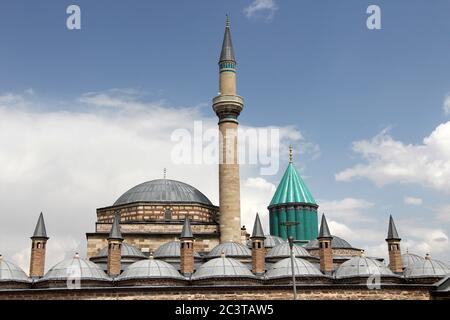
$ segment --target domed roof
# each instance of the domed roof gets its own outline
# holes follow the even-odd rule
[[[164,244],[162,245],[155,251],[154,256],[156,258],[179,258],[181,254],[180,247],[180,242],[179,240],[175,240]],[[200,255],[196,252],[194,250],[194,257],[196,258],[200,258]]]
[[[65,260],[57,264],[50,269],[40,281],[51,280],[66,280],[70,276],[75,277],[79,276],[80,280],[88,280],[109,281],[111,280],[102,269],[101,267],[94,263],[76,256]]]
[[[126,243],[122,243],[121,250],[121,257],[125,257],[147,258],[146,257],[139,249],[132,245]],[[99,253],[93,258],[102,258],[107,257],[108,253],[108,247],[104,247],[104,248],[99,251]]]
[[[440,261],[428,258],[424,258],[426,259],[416,261],[410,266],[405,269],[404,273],[405,277],[416,277],[437,276],[444,276],[450,274],[450,267],[446,264]]]
[[[172,265],[164,261],[150,258],[151,259],[142,260],[134,263],[124,270],[122,274],[116,280],[141,279],[159,279],[163,278],[178,279],[185,279]]]
[[[266,258],[283,258],[290,257],[290,247],[289,243],[285,242],[274,247],[267,253]],[[296,245],[293,246],[294,256],[299,257],[306,256],[310,256],[310,255],[307,250],[300,246]]]
[[[354,257],[349,260],[345,262],[340,265],[336,272],[336,277],[339,278],[352,277],[377,275],[382,276],[395,276],[389,268],[381,262],[375,259],[366,257]]]
[[[345,240],[341,238],[336,236],[332,236],[332,240],[331,245],[332,248],[341,249],[355,249],[354,247]],[[304,246],[304,248],[309,249],[318,249],[319,247],[319,243],[317,239],[314,239],[310,241]]]
[[[114,204],[115,206],[137,202],[151,202],[198,203],[208,205],[212,205],[209,199],[197,189],[185,183],[178,181],[166,179],[159,179],[142,183],[132,188],[123,194]]]
[[[0,282],[14,281],[15,282],[29,282],[30,280],[23,270],[20,267],[13,263],[5,260],[0,256]]]
[[[234,259],[225,257],[216,258],[209,261],[200,266],[191,278],[195,280],[199,279],[214,278],[235,277],[239,277],[254,278],[254,276],[249,269],[249,268],[242,263]]]
[[[272,248],[279,244],[286,242],[285,240],[280,237],[271,235],[265,235],[266,239],[264,240],[264,244],[265,248]],[[250,249],[252,245],[252,241],[250,240],[247,241],[247,245]]]
[[[425,258],[415,254],[410,253],[406,253],[401,255],[402,260],[403,268],[406,268],[412,266],[414,263],[419,262],[425,260]]]
[[[235,257],[242,258],[251,257],[251,251],[245,246],[239,243],[238,243],[230,241],[228,242],[224,242],[220,244],[215,247],[208,253],[206,257],[209,258],[213,258],[220,257],[223,253],[227,256],[231,257]]]
[[[294,271],[296,276],[323,276],[323,275],[318,268],[308,261],[300,258],[294,258]],[[271,269],[268,270],[266,274],[268,278],[277,278],[289,276],[292,276],[292,267],[291,258],[286,258],[280,261],[279,261],[273,265]]]

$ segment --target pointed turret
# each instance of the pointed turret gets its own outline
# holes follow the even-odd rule
[[[318,224],[317,212],[318,206],[314,198],[303,180],[298,173],[293,162],[293,153],[292,146],[289,147],[289,162],[286,170],[277,188],[268,208],[270,212],[270,234],[276,236],[286,239],[291,236],[296,240],[307,242],[310,240],[317,238]],[[290,227],[286,227],[287,223],[293,222]]]
[[[47,235],[45,224],[42,211],[38,219],[33,235],[31,238],[32,242],[31,254],[30,263],[30,277],[35,278],[39,278],[43,277],[45,268],[46,246],[47,240],[49,239]]]
[[[257,212],[255,220],[252,234],[251,238],[265,238],[264,232],[262,226],[259,216],[259,215]]]
[[[113,277],[118,276],[121,272],[121,260],[122,246],[123,238],[120,229],[120,213],[116,211],[114,219],[108,238],[107,237],[108,243],[108,249],[107,270],[109,275]]]
[[[190,221],[189,217],[186,217],[183,226],[182,231],[180,237],[180,239],[190,239],[194,238],[193,235],[190,223]]]
[[[194,257],[194,238],[190,223],[190,220],[188,216],[186,216],[180,237],[180,271],[183,275],[188,276],[192,275],[195,270]]]
[[[386,240],[388,244],[389,260],[389,266],[392,272],[399,274],[403,273],[403,262],[401,256],[401,251],[400,244],[401,240],[398,234],[392,215],[390,215],[389,221],[388,234]]]
[[[318,238],[332,238],[332,236],[329,230],[329,229],[325,215],[323,213]]]
[[[224,37],[222,47],[219,63],[228,61],[229,62],[236,62],[235,59],[234,51],[231,38],[230,25],[229,17],[227,14],[226,19],[226,25]]]
[[[120,214],[118,213],[116,213],[114,219],[111,229],[109,234],[108,239],[123,240],[123,238],[120,229]]]
[[[44,238],[48,239],[46,231],[45,222],[44,223],[43,213],[41,212],[39,216],[38,221],[35,228],[33,235],[31,238]]]
[[[331,236],[325,215],[323,213],[320,228],[319,236],[317,237],[319,244],[320,269],[324,274],[331,274],[334,268],[333,263],[333,256],[332,245],[331,245],[333,237]]]
[[[265,245],[264,241],[266,237],[265,237],[261,222],[257,212],[255,219],[253,230],[251,238],[252,244],[252,272],[258,275],[261,275],[265,273],[265,258],[266,252]]]

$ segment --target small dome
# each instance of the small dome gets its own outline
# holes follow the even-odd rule
[[[290,247],[289,243],[285,242],[276,246],[269,251],[266,256],[266,258],[283,258],[290,257]],[[307,250],[300,246],[295,245],[293,246],[294,256],[297,257],[310,256],[310,255]]]
[[[376,275],[385,276],[394,276],[391,270],[385,265],[381,262],[372,258],[364,257],[354,257],[349,260],[345,262],[340,265],[336,272],[336,277],[339,278],[351,277],[368,276]]]
[[[145,256],[139,249],[132,245],[126,243],[122,243],[121,250],[121,256],[124,257],[147,258]],[[107,257],[108,253],[108,247],[104,247],[104,248],[99,251],[99,253],[93,258],[102,258]]]
[[[406,253],[401,255],[402,260],[403,268],[406,268],[411,266],[415,263],[417,262],[424,261],[425,259],[425,258],[415,254],[410,253]]]
[[[164,244],[159,247],[155,252],[154,255],[155,258],[180,258],[181,253],[180,248],[180,241],[176,240]],[[198,253],[194,251],[194,258],[200,258],[200,256]]]
[[[254,278],[254,276],[246,265],[234,259],[225,257],[220,257],[211,260],[207,262],[200,266],[191,279],[195,280],[200,279],[212,278],[239,277]]]
[[[159,179],[142,183],[132,188],[123,194],[114,204],[114,206],[127,204],[137,202],[155,202],[162,203],[160,202],[177,203],[198,203],[212,206],[211,202],[204,194],[194,187],[182,182],[168,179]]]
[[[185,279],[172,265],[164,261],[153,259],[147,259],[136,262],[132,264],[117,278],[118,280],[139,279]]]
[[[11,281],[16,282],[29,282],[30,280],[23,270],[20,267],[13,263],[5,260],[0,256],[0,282],[7,282]]]
[[[450,274],[450,267],[446,264],[440,261],[432,259],[426,259],[417,261],[407,268],[405,269],[404,273],[405,277],[410,277],[443,276]]]
[[[79,275],[80,280],[88,280],[109,281],[111,280],[101,268],[101,267],[96,264],[92,262],[78,257],[74,257],[63,261],[57,264],[48,271],[43,278],[38,281],[53,280],[65,280],[69,277],[78,277]]]
[[[339,249],[354,249],[352,245],[351,245],[345,240],[341,238],[336,236],[333,236],[331,244],[332,248]],[[317,239],[314,239],[310,241],[304,246],[304,248],[309,249],[317,249],[319,248],[319,244]]]
[[[323,275],[318,268],[308,261],[300,258],[294,258],[294,270],[296,276],[323,276]],[[292,267],[291,258],[286,258],[274,264],[271,269],[268,270],[267,275],[268,278],[279,278],[283,277],[292,276]]]
[[[265,248],[272,248],[279,244],[286,242],[285,240],[280,237],[271,235],[265,235],[266,239],[265,238],[264,244]],[[247,245],[250,249],[252,245],[251,243],[253,242],[250,240],[247,241]]]
[[[215,247],[208,253],[206,257],[209,258],[214,258],[219,257],[224,253],[227,257],[240,258],[244,258],[251,257],[251,251],[245,246],[239,243],[234,242],[230,241],[231,242],[225,242],[220,244]]]

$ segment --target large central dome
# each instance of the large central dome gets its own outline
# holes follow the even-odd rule
[[[211,201],[201,192],[192,186],[182,182],[168,179],[159,179],[142,183],[132,188],[123,194],[113,205],[122,205],[137,202],[144,202],[193,203],[198,203],[212,206]]]

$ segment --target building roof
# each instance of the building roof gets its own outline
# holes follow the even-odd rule
[[[424,261],[425,259],[425,258],[416,254],[414,254],[407,252],[409,253],[403,254],[401,256],[402,260],[403,268],[406,268],[411,266],[415,263],[420,261]]]
[[[225,32],[222,47],[220,58],[219,62],[228,61],[236,62],[234,53],[234,49],[232,44],[230,27],[229,18],[227,14],[227,18]]]
[[[298,173],[293,164],[294,163],[289,163],[289,164],[278,186],[270,204],[272,206],[281,204],[294,203],[304,203],[316,205],[316,203],[311,193],[306,185]]]
[[[26,274],[20,267],[13,263],[6,260],[0,255],[0,282],[30,282],[30,280]]]
[[[75,255],[75,257],[65,260],[57,264],[50,269],[39,281],[54,280],[65,280],[69,277],[78,278],[81,280],[88,280],[109,281],[111,280],[102,269],[101,267],[94,263],[88,260],[82,259]]]
[[[390,215],[389,222],[388,232],[387,239],[388,240],[400,239],[400,238],[397,231],[394,221],[392,217],[392,215]]]
[[[276,263],[268,270],[266,275],[268,279],[274,278],[278,278],[292,276],[292,265],[291,258],[286,258]],[[296,276],[323,276],[323,275],[318,268],[308,261],[300,258],[294,258],[294,271]]]
[[[266,258],[283,258],[290,257],[290,246],[288,242],[284,242],[270,249],[266,256]],[[293,248],[294,256],[299,257],[301,257],[310,256],[310,255],[307,250],[300,246],[294,244]]]
[[[332,235],[331,247],[337,249],[356,249],[349,243],[345,240],[339,237]],[[304,248],[309,249],[317,249],[319,248],[319,244],[317,239],[314,239],[310,241],[304,246]]]
[[[318,238],[330,238],[332,237],[329,229],[325,215],[323,213]]]
[[[228,257],[239,258],[244,258],[251,257],[251,251],[245,246],[239,243],[238,243],[230,241],[229,242],[225,242],[221,243],[215,247],[208,253],[206,257],[209,258],[214,258],[219,257],[223,254],[224,254]]]
[[[134,263],[129,266],[123,272],[116,280],[142,279],[162,279],[160,278],[169,279],[185,279],[172,265],[164,261],[150,258],[151,259],[142,260]]]
[[[441,261],[428,258],[424,258],[426,259],[416,261],[405,269],[404,272],[405,277],[412,278],[416,277],[439,276],[443,276],[450,275],[450,266]]]
[[[121,248],[121,256],[122,258],[126,257],[145,258],[147,257],[136,247],[127,243],[122,243]],[[108,256],[108,247],[103,247],[105,248],[101,249],[97,255],[92,258],[103,258]]]
[[[259,216],[259,215],[257,212],[255,219],[252,235],[251,237],[254,238],[265,238],[264,232],[262,226]]]
[[[285,240],[280,237],[271,235],[265,235],[265,237],[264,244],[265,248],[272,248],[279,244],[287,242]],[[249,240],[247,242],[247,247],[250,248],[252,247],[252,242],[253,241]]]
[[[112,239],[123,240],[123,238],[120,229],[120,213],[116,213],[114,219],[111,229],[109,234],[108,239]]]
[[[224,278],[229,277],[233,278],[238,277],[253,278],[255,277],[251,272],[247,266],[240,262],[234,259],[223,256],[218,258],[213,259],[205,263],[199,267],[192,277],[193,280],[212,278]]]
[[[122,205],[137,202],[151,202],[162,203],[166,202],[169,203],[173,202],[178,203],[197,203],[212,206],[211,201],[202,193],[197,189],[185,183],[178,181],[166,179],[159,179],[142,183],[132,188],[123,194],[113,205]]]
[[[193,235],[190,223],[190,221],[189,217],[186,216],[183,226],[182,231],[180,237],[180,239],[186,238],[184,239],[194,238]]]
[[[375,259],[367,257],[354,257],[349,260],[342,263],[336,271],[336,278],[358,277],[375,276],[373,275],[382,276],[396,276],[392,272],[386,265],[379,261]]]
[[[43,216],[43,215],[42,211],[39,216],[38,221],[35,228],[32,238],[48,238],[47,236],[45,224]]]
[[[180,241],[176,240],[164,244],[159,247],[154,253],[154,257],[157,258],[180,258],[181,253],[180,248]],[[194,251],[194,257],[196,258],[200,258],[200,256],[198,253]]]

